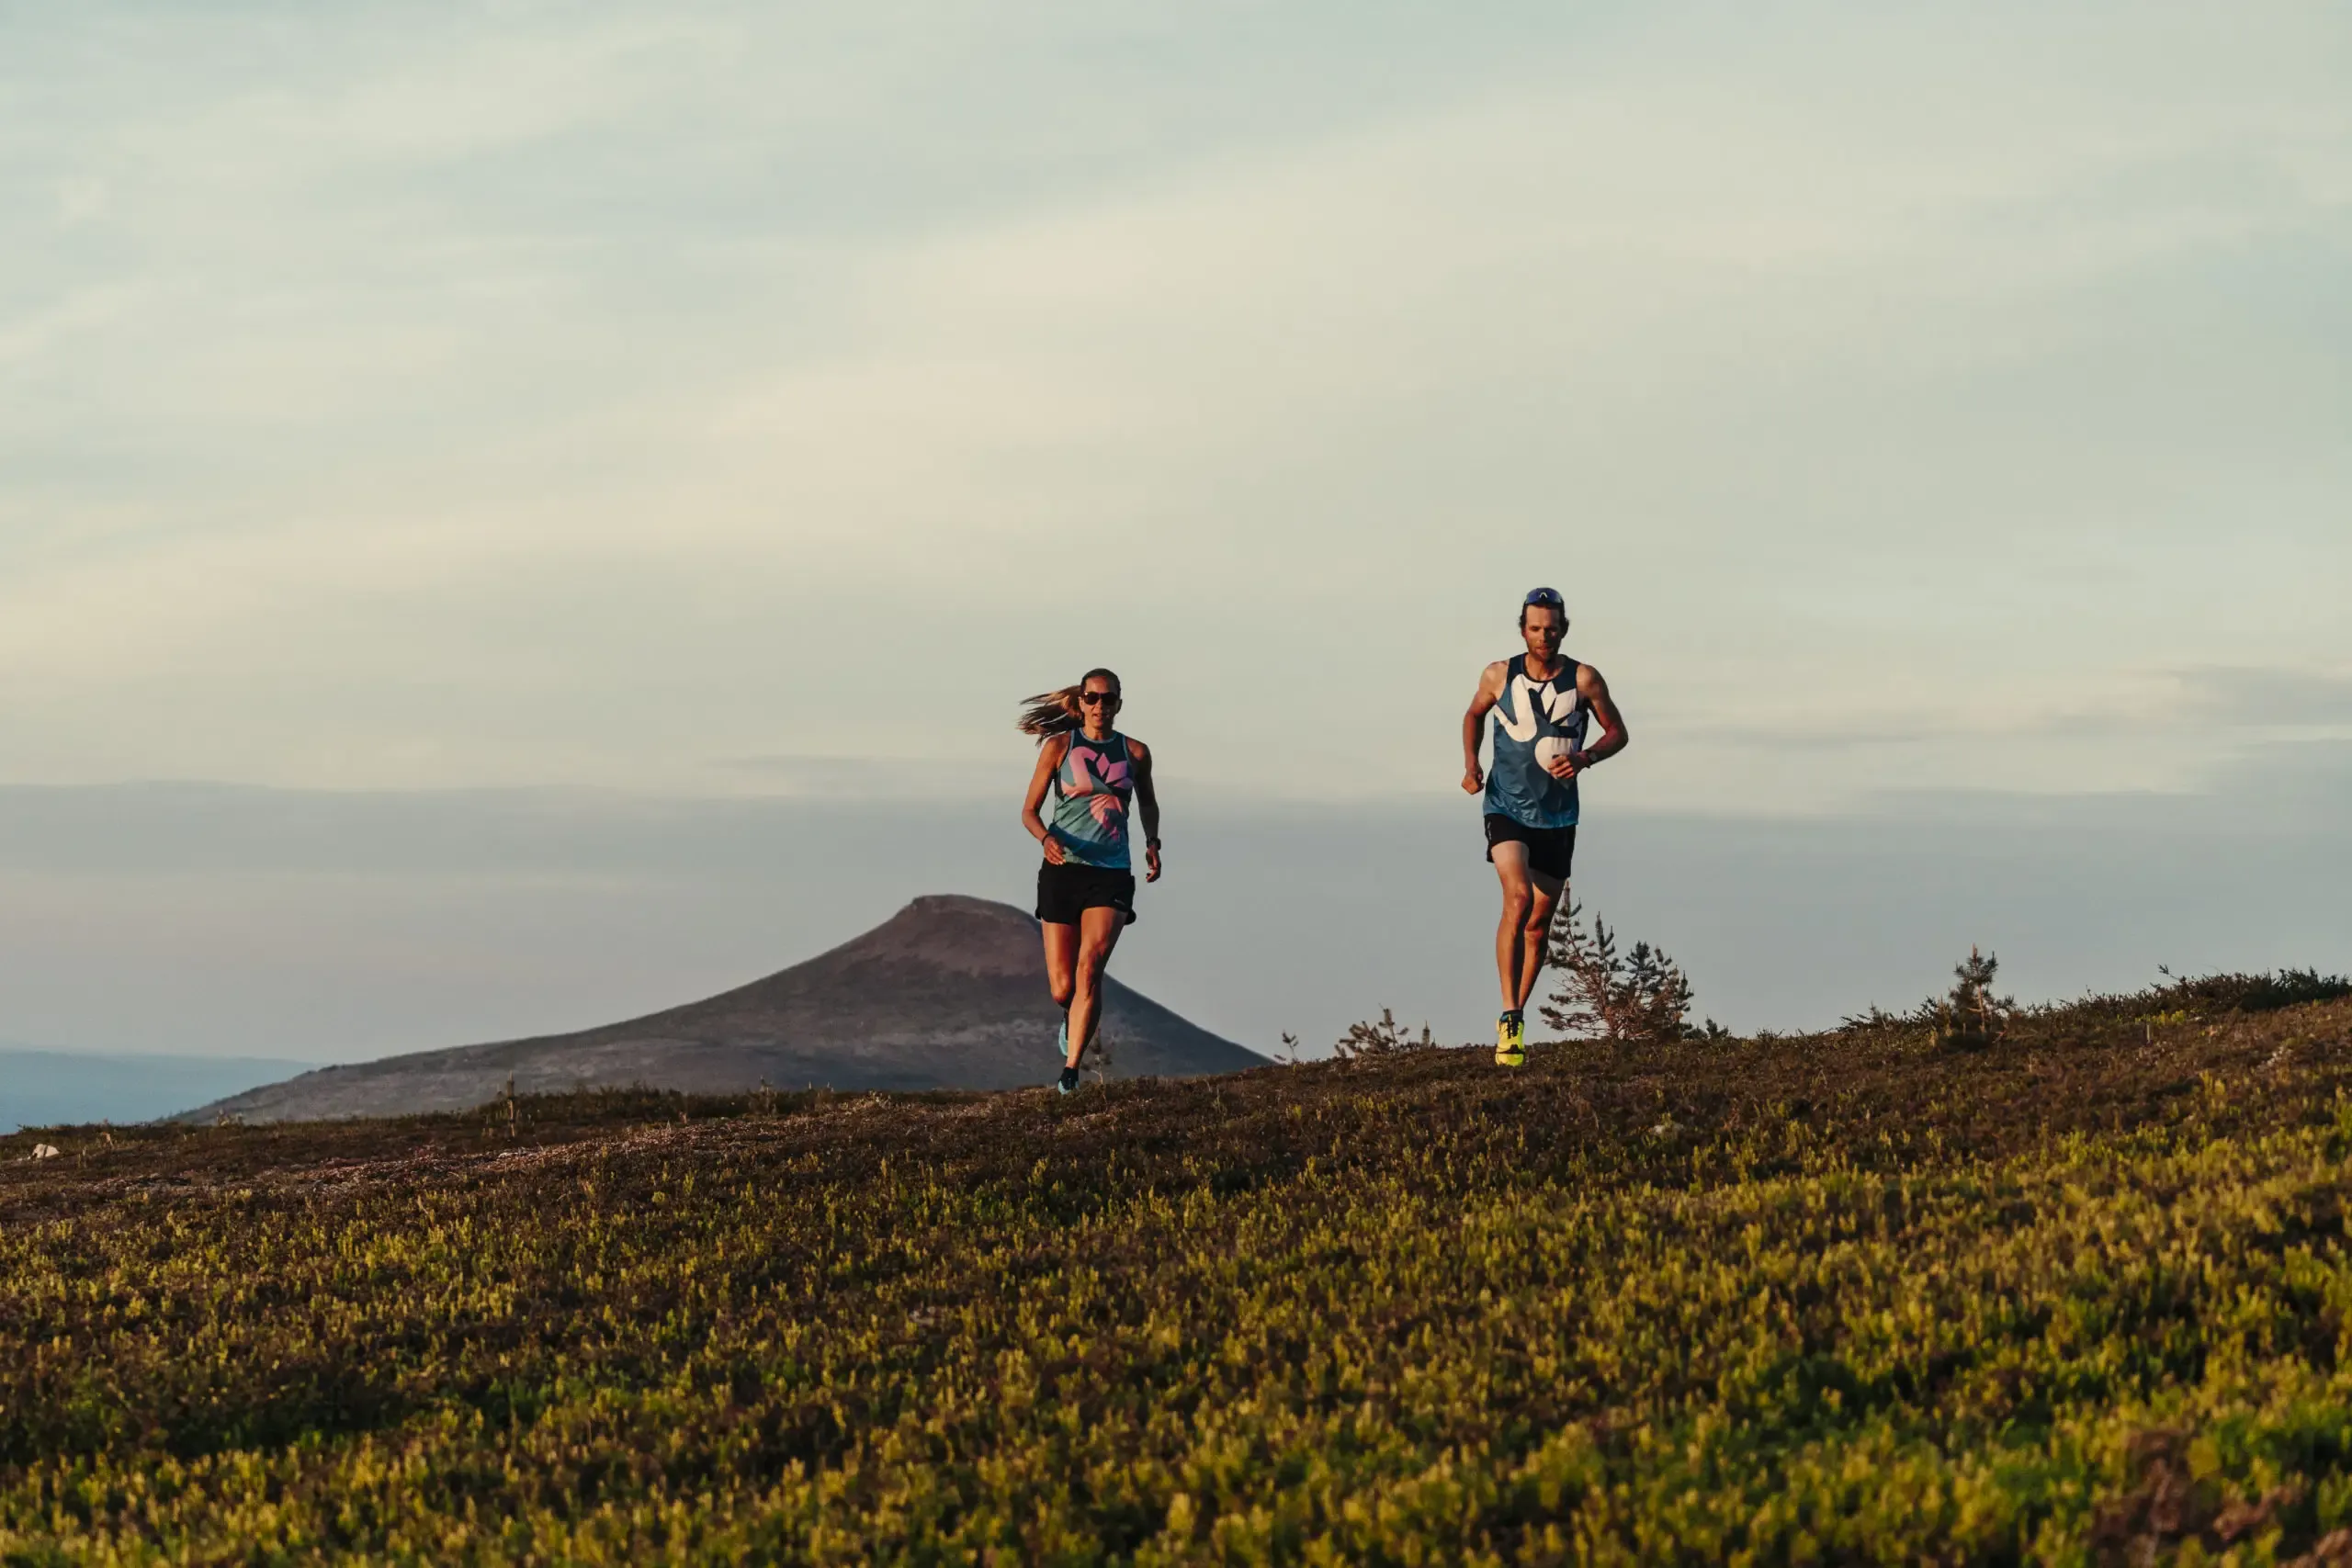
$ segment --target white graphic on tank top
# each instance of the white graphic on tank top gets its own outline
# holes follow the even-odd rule
[[[1513,678],[1510,694],[1512,700],[1498,716],[1498,723],[1510,739],[1523,743],[1534,740],[1540,728],[1536,696],[1541,693],[1543,712],[1555,726],[1562,725],[1576,710],[1579,699],[1572,685],[1563,690],[1548,682],[1539,684],[1522,672]]]

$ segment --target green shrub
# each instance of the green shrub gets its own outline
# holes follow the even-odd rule
[[[553,1096],[503,1118],[44,1133],[75,1158],[29,1161],[28,1138],[0,1139],[0,1562],[1418,1563],[2290,1562],[2352,1526],[2351,999],[2144,1030],[2168,998],[2152,991],[2118,1014],[2021,1011],[1998,1053],[1961,1061],[1867,1031],[1717,1047],[1669,1039],[1602,1053],[1541,1047],[1513,1074],[1467,1053],[1403,1048],[1213,1080],[1114,1082],[1077,1096]]]

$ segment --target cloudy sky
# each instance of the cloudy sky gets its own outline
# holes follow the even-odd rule
[[[1026,762],[1012,702],[1098,662],[1120,668],[1199,865],[1265,836],[1223,886],[1254,909],[1345,860],[1310,966],[1235,981],[1203,878],[1145,966],[1165,998],[1250,1041],[1362,1010],[1336,993],[1400,971],[1384,902],[1417,899],[1406,821],[1459,832],[1457,716],[1529,584],[1557,584],[1638,737],[1589,787],[1595,822],[1625,824],[1600,905],[1648,910],[1660,940],[1711,949],[1736,1022],[1794,1022],[1928,988],[1950,956],[1855,966],[1842,937],[1773,953],[1676,909],[1721,908],[1791,943],[1796,886],[1868,927],[1949,943],[1939,876],[1995,841],[2046,871],[2101,831],[2142,834],[2041,910],[2044,992],[2136,980],[2158,961],[2328,962],[2352,937],[2320,874],[2341,864],[2352,767],[2352,15],[2337,5],[1867,6],[877,4],[865,6],[0,6],[0,1034],[51,1043],[349,1055],[577,1021],[803,956],[944,879],[1017,898],[1025,844],[1006,823]],[[1485,1001],[1476,928],[1397,1004],[1474,1028]],[[2127,886],[2117,865],[2206,876],[2219,832],[2267,834],[2262,877]],[[741,844],[816,843],[857,810],[872,852],[767,860]],[[645,821],[738,824],[739,849],[706,853]],[[1475,879],[1435,902],[1483,919]]]

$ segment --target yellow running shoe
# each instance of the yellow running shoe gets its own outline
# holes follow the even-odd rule
[[[1523,1015],[1514,1010],[1502,1013],[1498,1020],[1498,1043],[1495,1055],[1496,1065],[1507,1067],[1518,1067],[1525,1065]]]

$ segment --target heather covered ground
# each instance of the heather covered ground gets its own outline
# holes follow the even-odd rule
[[[1517,1075],[1468,1050],[1400,1050],[1219,1078],[984,1096],[565,1097],[488,1113],[353,1123],[56,1130],[0,1140],[0,1553],[8,1561],[272,1562],[334,1554],[406,1562],[1549,1562],[2352,1561],[2351,1002],[2306,985],[2227,980],[2015,1015],[1983,1040],[1910,1014],[1819,1036],[1537,1046]]]

